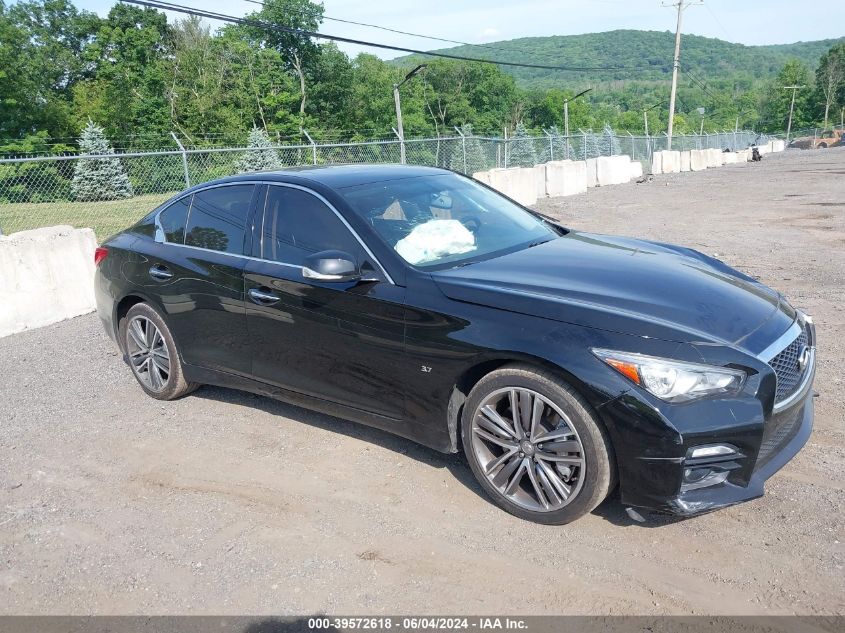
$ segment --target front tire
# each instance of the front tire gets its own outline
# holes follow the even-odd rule
[[[136,379],[142,388],[149,396],[161,400],[174,400],[194,391],[199,385],[185,381],[181,361],[174,340],[165,322],[156,310],[146,303],[140,303],[132,306],[120,324],[120,334],[127,361]]]
[[[604,428],[584,399],[568,385],[551,373],[523,365],[509,365],[490,373],[479,381],[471,391],[462,411],[462,439],[466,458],[479,484],[498,506],[517,517],[543,524],[560,525],[573,521],[590,512],[607,497],[616,479],[611,446]]]

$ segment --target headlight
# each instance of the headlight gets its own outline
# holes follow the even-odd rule
[[[633,382],[655,396],[669,402],[682,402],[713,395],[740,391],[746,377],[745,371],[671,360],[631,353],[626,353],[594,348],[593,353],[603,361]]]

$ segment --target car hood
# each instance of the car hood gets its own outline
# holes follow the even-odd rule
[[[603,329],[682,342],[722,343],[740,346],[757,354],[791,325],[797,315],[780,294],[713,258],[691,249],[653,242],[572,231],[558,239],[495,258],[431,274],[443,293],[451,299]]]

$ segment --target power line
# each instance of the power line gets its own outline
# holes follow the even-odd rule
[[[489,63],[503,66],[575,72],[611,70],[625,70],[625,67],[578,67],[558,66],[512,62],[463,56],[439,52],[428,51],[326,34],[269,23],[259,20],[237,17],[171,3],[146,0],[119,0],[123,2],[166,11],[171,11],[236,24],[273,31],[280,31],[315,38],[414,54],[470,62]]]
[[[325,20],[376,29],[397,34],[436,41],[462,46],[481,48],[508,53],[521,52],[533,55],[537,55],[538,51],[517,47],[513,47],[509,48],[487,44],[474,43],[434,36],[415,33],[389,27],[346,19],[331,17],[324,14],[320,17]],[[261,0],[242,0],[245,2],[263,7],[268,7],[267,3]],[[627,69],[637,69],[643,66],[631,66],[629,67],[617,67],[607,68],[608,70]],[[541,56],[551,59],[555,57],[552,53],[539,52]],[[307,13],[302,10],[301,15]]]
[[[704,81],[697,78],[696,75],[691,72],[688,67],[684,66],[684,70],[688,78],[694,83],[708,96],[715,101],[717,98],[715,94],[710,90]]]

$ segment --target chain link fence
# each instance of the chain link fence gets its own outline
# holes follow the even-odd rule
[[[189,186],[238,173],[241,160],[251,148],[213,148],[86,156],[48,156],[0,159],[0,234],[60,224],[93,228],[99,241],[125,228],[174,194]],[[497,167],[531,166],[553,160],[583,160],[600,156],[627,154],[644,164],[647,173],[653,152],[667,148],[667,136],[645,136],[580,130],[567,136],[547,132],[541,136],[503,138],[468,136],[344,143],[285,145],[272,147],[282,167],[337,164],[400,163],[404,149],[407,164],[442,167],[469,174]],[[132,187],[119,193],[104,191],[102,199],[82,201],[74,198],[73,178],[85,178],[108,160],[113,170],[115,160],[128,177]],[[738,149],[766,139],[750,131],[673,137],[673,149]]]

